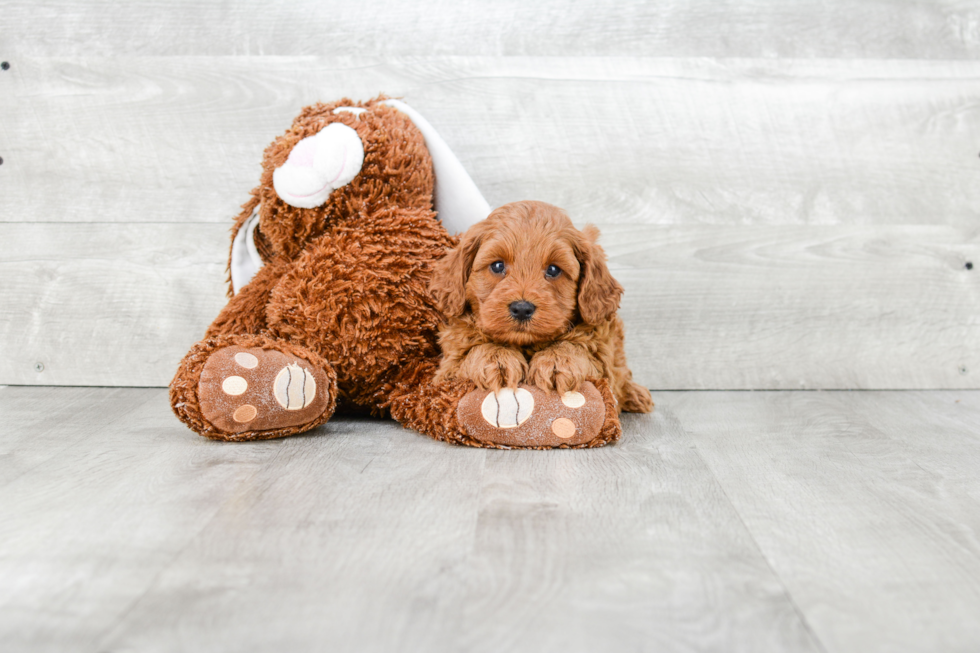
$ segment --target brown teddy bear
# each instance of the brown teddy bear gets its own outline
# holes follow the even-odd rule
[[[180,364],[169,390],[174,413],[194,431],[209,438],[234,441],[273,438],[307,431],[327,421],[337,410],[378,416],[389,414],[400,423],[439,440],[480,447],[594,447],[615,440],[620,434],[617,405],[604,379],[584,383],[572,400],[530,385],[490,393],[463,379],[433,382],[440,362],[438,330],[444,319],[428,289],[435,263],[458,243],[447,230],[462,231],[485,217],[490,209],[444,142],[425,120],[405,104],[381,97],[360,104],[346,99],[304,108],[288,130],[265,150],[260,183],[234,224],[230,265],[232,298]]]

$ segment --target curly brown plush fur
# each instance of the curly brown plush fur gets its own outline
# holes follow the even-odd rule
[[[171,404],[178,417],[197,433],[214,439],[243,440],[280,437],[308,430],[328,420],[335,410],[382,415],[389,414],[403,424],[442,441],[473,446],[501,446],[469,436],[456,415],[461,398],[476,389],[470,381],[435,381],[439,361],[438,328],[444,319],[427,288],[437,261],[456,245],[433,212],[434,181],[431,160],[422,135],[408,117],[377,99],[363,103],[346,100],[304,108],[288,131],[265,149],[260,183],[236,220],[232,238],[256,209],[260,219],[254,242],[264,264],[250,282],[233,295],[206,332],[181,363],[171,384]],[[227,432],[207,419],[209,397],[220,395],[227,404],[246,391],[246,379],[234,375],[236,352],[245,359],[240,373],[262,371],[264,352],[279,352],[268,359],[284,361],[283,356],[323,373],[315,391],[330,394],[325,412],[303,425]],[[299,142],[335,122],[355,130],[365,149],[361,170],[351,182],[332,192],[324,204],[308,209],[287,205],[274,190],[273,174]],[[610,419],[593,441],[578,446],[597,446],[618,438],[619,428],[609,387],[596,380]],[[225,380],[235,382],[228,386],[201,378],[219,378],[205,367],[218,359],[229,366]],[[360,114],[334,111],[338,106],[366,109]],[[273,403],[267,403],[271,415],[280,409]],[[255,415],[254,405],[248,404],[246,414]],[[282,410],[293,410],[286,399]],[[283,382],[291,388],[294,376]],[[234,428],[248,429],[247,422]]]
[[[647,413],[654,407],[648,390],[634,383],[625,359],[623,323],[616,313],[623,290],[607,269],[603,249],[597,244],[598,230],[590,225],[579,232],[563,210],[546,203],[530,201],[509,204],[496,209],[486,220],[469,229],[453,252],[439,262],[430,286],[444,312],[450,317],[439,336],[444,355],[436,380],[468,380],[486,389],[515,388],[522,381],[562,393],[577,389],[587,378],[606,378],[622,410]]]

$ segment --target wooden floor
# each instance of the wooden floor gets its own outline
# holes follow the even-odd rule
[[[596,451],[506,452],[452,447],[428,440],[387,421],[338,419],[306,436],[248,444],[212,443],[189,432],[171,415],[164,389],[0,387],[0,641],[5,651],[701,651],[962,651],[980,648],[980,391],[824,392],[656,392],[657,410],[650,416],[625,416],[621,443]]]

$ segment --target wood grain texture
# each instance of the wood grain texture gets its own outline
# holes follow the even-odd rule
[[[0,489],[21,477],[28,476],[49,460],[101,429],[110,428],[117,421],[140,407],[151,394],[134,393],[131,389],[83,388],[64,388],[42,387],[27,389],[5,386],[1,403],[4,433],[0,441]]]
[[[6,649],[40,651],[95,650],[95,643],[131,606],[163,570],[210,523],[224,504],[234,504],[256,472],[275,458],[280,443],[264,443],[257,446],[222,448],[196,437],[188,438],[175,425],[164,390],[116,389],[59,389],[51,395],[39,389],[11,388],[3,393],[3,410],[12,402],[34,401],[34,423],[3,434],[4,444],[12,435],[19,440],[0,461],[6,479],[26,448],[37,459],[31,468],[0,487],[0,551],[0,604],[3,614],[0,637]],[[44,426],[46,410],[58,410],[61,404],[75,404],[75,415],[61,415],[58,424]]]
[[[824,647],[829,651],[875,651],[972,650],[980,646],[980,483],[980,436],[980,393],[764,393],[672,394],[659,396],[658,408],[680,421],[725,492]]]
[[[606,225],[602,237],[614,274],[626,287],[621,313],[627,325],[627,357],[638,381],[659,389],[976,388],[980,385],[980,272],[966,269],[966,262],[980,262],[979,233],[938,226],[825,226],[742,227]],[[0,280],[0,339],[9,345],[0,363],[0,383],[86,385],[167,385],[178,362],[224,305],[224,270],[228,233],[222,224],[23,224],[0,224]]]
[[[438,127],[493,205],[532,197],[564,206],[577,221],[603,224],[616,271],[629,290],[624,305],[630,358],[641,382],[656,388],[978,388],[977,273],[964,270],[967,261],[977,264],[980,80],[978,10],[964,2],[881,4],[773,3],[587,3],[580,6],[450,3],[399,5],[381,1],[335,10],[301,3],[267,9],[221,2],[198,5],[141,1],[112,7],[81,2],[0,3],[0,59],[13,62],[0,78],[0,335],[8,353],[0,361],[0,383],[161,385],[222,305],[227,224],[256,182],[262,149],[311,101],[387,93],[403,96]]]
[[[0,2],[0,38],[9,56],[166,55],[338,55],[367,51],[385,56],[414,55],[535,55],[550,56],[623,55],[717,57],[813,57],[939,59],[975,58],[980,52],[980,13],[975,3],[961,0],[917,0],[888,3],[865,0],[849,2],[754,0],[740,2],[711,0],[671,0],[653,3],[634,0],[567,3],[559,0],[478,2],[367,0],[359,3],[299,1],[270,5],[257,0],[209,2],[142,0],[107,5],[93,0],[28,1]]]
[[[473,544],[484,452],[447,446],[426,439],[391,422],[338,420],[295,442],[286,440],[275,462],[239,490],[236,502],[224,504],[211,524],[146,591],[99,645],[108,649],[173,650],[191,632],[202,649],[253,651],[286,648],[290,650],[429,651],[448,649],[461,625],[458,612],[469,551]],[[205,569],[205,583],[198,580]]]
[[[471,651],[668,651],[691,650],[746,651],[817,651],[822,650],[781,585],[757,554],[756,547],[688,439],[682,424],[669,414],[655,411],[651,416],[626,415],[622,442],[579,457],[562,452],[512,456],[510,452],[489,452],[482,481],[482,501],[469,571],[471,576],[462,614],[465,624],[459,649]]]
[[[189,432],[171,416],[164,390],[98,390],[90,402],[117,406],[104,420],[90,413],[75,422],[85,436],[46,440],[51,457],[0,489],[0,639],[16,650],[261,651],[265,650],[586,651],[604,650],[815,651],[822,650],[679,423],[667,414],[628,418],[622,443],[597,451],[491,452],[436,443],[387,421],[336,419],[306,436],[240,445],[207,441]],[[0,410],[35,399],[80,401],[78,389],[12,388],[0,393]],[[32,433],[34,425],[26,422],[14,434]]]
[[[980,232],[937,227],[693,227],[606,226],[602,240],[610,254],[614,273],[627,289],[621,312],[627,328],[627,356],[638,379],[649,387],[687,389],[980,388],[980,274],[965,265],[980,259]]]
[[[452,447],[403,430],[391,421],[337,419],[305,436],[242,444],[214,443],[190,433],[171,415],[163,389],[53,388],[0,388],[0,414],[11,417],[0,438],[0,638],[9,650],[82,651],[424,650],[429,651],[872,651],[975,650],[980,644],[980,481],[980,392],[660,392],[652,416],[625,416],[622,442],[596,451],[498,452]]]
[[[64,385],[168,385],[178,363],[226,303],[224,280],[229,233],[226,225],[147,224],[104,224],[9,223],[0,226],[0,338],[4,345],[0,376],[6,383]]]
[[[0,221],[226,222],[257,182],[262,149],[286,128],[303,104],[342,97],[369,98],[380,92],[403,96],[439,129],[493,206],[528,197],[552,202],[585,219],[608,224],[937,224],[965,227],[976,224],[980,202],[977,107],[980,103],[980,62],[724,60],[579,57],[570,58],[480,57],[380,58],[368,57],[156,57],[25,59],[0,76],[0,157]]]

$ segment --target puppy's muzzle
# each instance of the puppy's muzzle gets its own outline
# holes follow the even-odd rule
[[[536,309],[536,306],[530,302],[525,300],[519,300],[509,304],[509,310],[511,317],[519,322],[526,322],[531,319]]]

